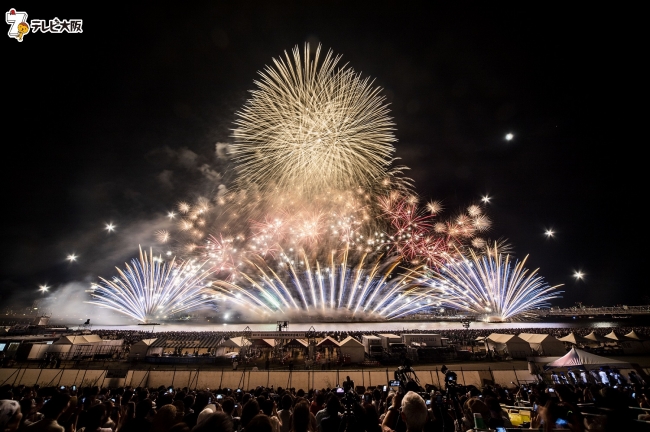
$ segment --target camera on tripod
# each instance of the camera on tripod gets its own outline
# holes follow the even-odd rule
[[[394,373],[394,379],[399,382],[399,391],[404,394],[410,390],[420,393],[420,392],[424,392],[424,388],[420,384],[419,380],[414,370],[412,369],[408,360],[406,360],[403,365],[399,367]]]
[[[441,371],[445,376],[444,380],[446,388],[457,385],[457,374],[449,369],[444,364],[441,369]]]
[[[353,412],[354,405],[360,403],[361,399],[359,395],[357,394],[352,389],[347,391],[341,399],[341,402],[344,407],[344,415],[349,416],[354,415]]]

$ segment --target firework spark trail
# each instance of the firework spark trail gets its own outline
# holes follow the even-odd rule
[[[140,249],[139,259],[133,259],[130,266],[127,262],[124,271],[117,268],[118,275],[111,280],[100,278],[101,282],[93,285],[91,293],[93,299],[89,303],[114,310],[142,322],[147,322],[153,319],[184,311],[189,311],[212,302],[212,292],[206,289],[206,278],[213,273],[212,269],[203,269],[206,263],[196,264],[191,260],[177,264],[173,258],[168,264],[155,257],[151,251],[147,254]]]
[[[378,201],[384,215],[390,222],[391,228],[388,232],[391,243],[391,250],[401,255],[415,263],[423,262],[432,267],[440,267],[450,260],[454,255],[460,255],[473,247],[477,249],[484,247],[486,241],[476,235],[488,230],[491,223],[479,205],[472,205],[467,208],[466,213],[460,214],[453,219],[445,221],[433,222],[442,210],[442,205],[438,202],[431,202],[426,205],[427,213],[418,206],[417,198],[412,195],[405,195],[399,192],[394,192],[387,195],[378,197]]]
[[[438,269],[431,269],[428,277],[420,281],[431,287],[439,290],[438,299],[443,305],[478,315],[495,316],[502,320],[510,319],[538,307],[546,306],[551,299],[560,297],[561,291],[556,290],[562,285],[550,286],[537,274],[538,269],[531,272],[524,267],[527,257],[513,264],[510,255],[499,254],[496,243],[491,253],[480,255],[471,250],[469,258],[463,258],[447,264]]]
[[[347,263],[347,255],[338,262],[332,257],[329,267],[322,267],[320,263],[311,265],[305,253],[301,266],[283,255],[279,266],[282,272],[277,272],[270,268],[264,259],[259,256],[256,263],[250,263],[249,267],[256,270],[247,273],[241,272],[242,282],[217,281],[212,284],[218,290],[220,298],[232,302],[258,314],[259,319],[274,313],[302,315],[309,313],[310,319],[319,314],[325,317],[342,317],[353,318],[362,314],[390,319],[414,312],[430,305],[432,300],[430,295],[438,291],[429,287],[422,288],[411,283],[416,280],[417,272],[413,270],[395,275],[400,259],[379,259],[373,262],[366,261],[365,256],[355,265]]]
[[[238,165],[240,185],[254,184],[266,191],[289,190],[300,190],[308,194],[331,188],[341,190],[372,185],[376,180],[390,176],[389,168],[394,150],[393,124],[379,88],[373,88],[369,78],[363,79],[352,70],[337,66],[340,58],[329,51],[320,63],[320,45],[312,59],[309,47],[306,43],[302,58],[296,46],[291,57],[286,51],[285,58],[273,59],[274,67],[267,67],[259,73],[261,77],[251,97],[237,114],[236,127],[233,134],[235,141],[230,154]]]

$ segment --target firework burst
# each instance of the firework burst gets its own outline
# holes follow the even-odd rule
[[[165,318],[169,315],[198,308],[212,302],[212,293],[207,288],[206,280],[212,273],[211,269],[204,269],[205,263],[198,264],[191,260],[179,263],[172,259],[168,264],[159,257],[155,257],[151,251],[147,254],[140,249],[139,259],[132,259],[131,264],[125,263],[125,270],[117,269],[118,275],[110,280],[100,278],[101,282],[92,286],[91,291],[92,299],[89,303],[114,310],[144,323],[159,318]]]
[[[372,82],[344,66],[338,66],[340,58],[329,51],[320,62],[321,50],[319,45],[313,56],[307,43],[302,56],[296,46],[292,56],[285,52],[285,58],[274,59],[274,67],[267,67],[259,73],[261,77],[251,97],[237,114],[236,127],[233,134],[235,140],[231,154],[238,167],[240,185],[247,188],[252,183],[268,193],[286,190],[299,191],[309,194],[331,188],[338,190],[371,186],[378,180],[389,177],[394,147],[393,123],[379,87],[372,87]]]
[[[556,290],[562,285],[550,286],[537,274],[537,269],[531,272],[524,267],[527,257],[519,262],[512,262],[510,255],[499,254],[496,244],[491,253],[480,255],[471,250],[468,258],[463,257],[448,263],[438,269],[431,269],[428,276],[423,282],[428,286],[439,290],[438,299],[444,306],[502,321],[524,315],[532,309],[548,305],[549,300],[560,297],[561,291]]]
[[[212,285],[218,288],[220,298],[255,314],[257,318],[272,319],[272,316],[292,316],[296,319],[360,319],[370,317],[393,319],[409,314],[430,306],[432,300],[430,294],[437,289],[413,285],[418,268],[398,272],[399,258],[368,260],[363,255],[356,265],[348,261],[346,255],[338,261],[333,254],[326,265],[316,262],[312,264],[304,252],[298,261],[287,255],[281,253],[274,270],[261,258],[249,262],[250,271],[239,273],[236,282],[217,281]]]

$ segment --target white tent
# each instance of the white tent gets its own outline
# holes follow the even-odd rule
[[[87,335],[82,336],[86,339],[87,343],[100,343],[102,342],[102,338],[99,335],[95,334],[91,334]]]
[[[638,336],[634,330],[631,331],[625,335],[627,338],[634,339],[642,341],[645,340],[643,337]]]
[[[561,356],[565,354],[566,350],[564,344],[554,337],[548,334],[539,334],[523,333],[518,335],[519,337],[529,343],[531,349],[539,355],[546,356]]]
[[[340,342],[340,351],[343,356],[349,356],[351,363],[362,363],[365,359],[365,350],[363,344],[356,339],[351,336],[349,336]]]
[[[58,339],[54,342],[53,341],[53,345],[65,345],[84,344],[88,343],[88,341],[85,336],[79,335],[73,335],[69,336],[63,336]]]
[[[624,361],[611,359],[593,354],[573,347],[566,355],[552,362],[548,363],[545,367],[547,369],[566,367],[573,367],[582,366],[588,369],[606,365],[613,365],[621,367],[623,365],[629,365],[629,363]]]
[[[585,339],[591,340],[593,342],[603,343],[604,342],[611,342],[611,340],[603,336],[596,334],[593,330],[589,335],[585,336]]]
[[[528,342],[515,335],[493,333],[485,339],[486,348],[489,350],[493,350],[502,355],[508,355],[513,358],[525,358],[532,355],[532,351]]]
[[[243,337],[233,337],[228,339],[221,342],[218,346],[215,351],[215,356],[225,356],[226,354],[235,353],[235,355],[238,353],[243,345]]]
[[[558,338],[559,341],[569,343],[575,345],[581,344],[581,345],[593,343],[594,341],[587,339],[572,332],[568,334],[568,335],[561,338]]]
[[[155,338],[151,339],[144,339],[138,342],[131,345],[129,354],[128,359],[143,359],[147,356],[156,354],[161,355],[162,353],[163,347],[158,347],[152,348],[152,344],[158,339]]]

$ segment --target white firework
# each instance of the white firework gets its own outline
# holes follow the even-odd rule
[[[240,184],[253,184],[268,191],[280,189],[299,190],[305,193],[326,189],[346,190],[350,188],[371,186],[381,179],[390,176],[389,168],[394,150],[393,124],[379,87],[373,87],[369,78],[364,78],[345,66],[338,66],[340,58],[329,51],[320,63],[320,45],[312,57],[307,43],[302,58],[296,46],[291,57],[286,51],[285,58],[274,59],[274,67],[265,67],[251,97],[237,114],[236,126],[231,154],[238,167]]]

